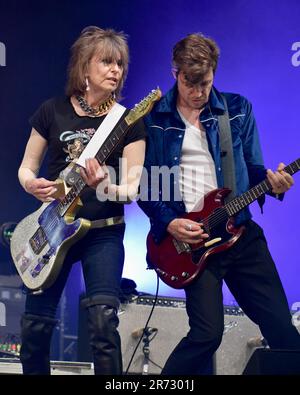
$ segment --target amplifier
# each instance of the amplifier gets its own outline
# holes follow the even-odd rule
[[[185,309],[185,299],[165,297],[159,297],[147,326],[149,330],[149,347],[145,350],[143,340],[139,345],[128,370],[128,374],[142,374],[146,367],[149,374],[159,374],[170,353],[181,339],[189,330],[188,319]],[[225,325],[223,341],[214,358],[214,373],[220,375],[238,375],[242,373],[253,351],[259,344],[261,337],[259,329],[242,311],[239,307],[231,306],[224,306]],[[139,336],[144,328],[149,317],[155,300],[155,296],[140,296],[130,303],[121,305],[119,312],[119,330],[122,344],[123,362],[124,371],[126,371],[139,340]],[[78,361],[92,361],[88,340],[85,312],[80,308],[78,339]],[[145,364],[145,351],[149,353],[149,365]]]
[[[0,357],[2,353],[3,354],[18,355],[20,348],[20,322],[21,316],[24,311],[25,303],[25,296],[23,293],[21,288],[7,287],[0,287]]]
[[[245,375],[295,375],[300,376],[300,350],[268,349],[256,349],[249,360],[243,373]]]
[[[51,361],[51,375],[94,375],[93,363],[83,363],[64,361]],[[17,358],[0,358],[0,374],[6,374],[4,375],[10,374],[19,375],[23,374],[22,370],[22,366],[20,362]]]
[[[249,359],[256,348],[264,346],[261,333],[259,327],[248,318],[238,306],[224,306],[224,329],[222,342],[216,353],[216,374],[221,375],[241,375]]]

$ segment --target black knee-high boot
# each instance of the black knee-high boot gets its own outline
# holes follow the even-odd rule
[[[50,375],[50,345],[52,333],[57,322],[58,321],[49,317],[27,314],[23,314],[21,321],[21,341],[20,358],[22,365],[24,375]]]
[[[117,329],[119,322],[117,314],[119,304],[119,300],[112,296],[96,295],[82,301],[83,305],[87,308],[88,329],[90,338],[90,344],[93,352],[95,375],[122,375],[122,364],[121,343],[119,334]]]

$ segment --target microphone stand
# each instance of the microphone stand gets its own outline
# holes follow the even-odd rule
[[[144,342],[143,351],[144,357],[143,366],[142,375],[148,375],[149,363],[149,356],[150,352],[149,343],[150,343],[149,338],[149,334],[146,332],[143,337],[143,344]]]

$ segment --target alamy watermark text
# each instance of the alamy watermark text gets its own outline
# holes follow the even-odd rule
[[[293,43],[291,48],[294,53],[293,54],[291,60],[292,65],[295,67],[296,67],[300,66],[300,40],[299,42],[295,42]]]
[[[4,43],[0,42],[0,66],[6,66],[6,48]]]

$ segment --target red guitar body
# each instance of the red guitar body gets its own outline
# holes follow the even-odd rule
[[[158,245],[154,241],[153,236],[149,233],[147,239],[148,261],[149,267],[155,269],[162,281],[174,288],[183,288],[188,285],[205,270],[210,257],[214,254],[229,249],[239,238],[242,234],[244,230],[243,226],[235,228],[233,218],[229,218],[225,213],[224,208],[224,199],[231,192],[228,188],[212,190],[205,196],[203,209],[198,212],[192,212],[184,215],[183,217],[197,222],[204,222],[206,231],[211,236],[197,244],[191,245],[176,240],[169,233]],[[225,218],[222,222],[215,227],[216,219]],[[206,219],[211,218],[211,223]]]

